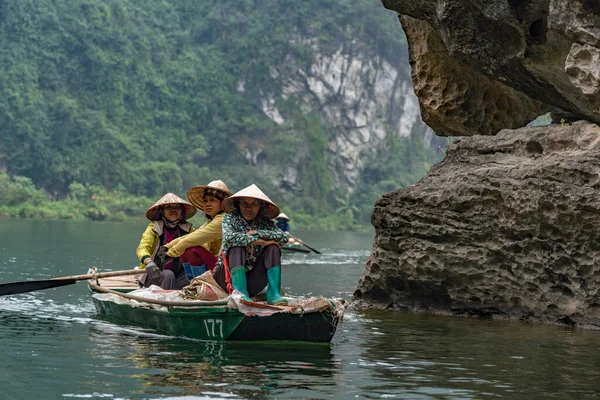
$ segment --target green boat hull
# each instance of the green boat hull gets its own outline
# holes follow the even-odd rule
[[[335,333],[339,320],[332,311],[307,313],[301,315],[285,313],[277,313],[267,317],[247,316],[240,312],[225,306],[188,308],[171,308],[167,311],[163,311],[122,304],[107,300],[100,300],[93,297],[94,304],[99,315],[120,322],[131,323],[168,335],[206,340],[275,341],[330,342]]]

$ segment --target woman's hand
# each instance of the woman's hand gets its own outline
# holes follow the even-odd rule
[[[255,234],[256,234],[256,230],[251,230],[247,232],[247,235],[251,236]]]
[[[155,260],[156,264],[161,271],[164,270],[164,266],[172,259],[172,257],[167,256],[168,250],[165,246],[161,246],[158,251],[155,257]]]
[[[148,277],[152,277],[158,274],[160,274],[161,271],[157,265],[157,264],[152,261],[151,261],[146,264],[145,270]]]
[[[280,244],[276,241],[272,240],[270,240],[259,239],[254,242],[251,243],[252,246],[261,246],[266,247],[271,245],[275,245],[280,248]]]

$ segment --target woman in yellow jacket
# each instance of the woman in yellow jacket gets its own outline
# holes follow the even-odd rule
[[[167,256],[174,259],[179,257],[190,280],[208,270],[212,270],[215,266],[222,242],[222,220],[224,212],[220,204],[224,199],[232,194],[224,182],[217,180],[211,182],[207,185],[197,186],[189,190],[187,194],[188,199],[195,207],[204,212],[208,221],[196,230],[188,235],[176,239],[164,245]]]
[[[191,223],[186,221],[196,213],[196,209],[193,205],[172,193],[167,193],[146,211],[146,216],[151,222],[147,227],[143,234],[136,253],[141,263],[140,267],[146,270],[146,275],[142,275],[140,280],[145,286],[156,285],[164,289],[180,289],[189,284],[179,258],[174,258],[159,268],[155,262],[159,247],[194,231]]]

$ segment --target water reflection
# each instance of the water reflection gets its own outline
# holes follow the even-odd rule
[[[180,395],[197,395],[203,393],[235,395],[244,398],[262,398],[269,394],[286,393],[286,397],[290,398],[291,391],[310,391],[329,384],[339,365],[333,358],[331,346],[326,344],[228,342],[213,342],[164,337],[136,337],[126,334],[107,336],[103,330],[92,330],[90,339],[105,356],[118,359],[126,353],[126,358],[136,370],[131,376],[141,382],[137,389],[143,394],[176,393]]]
[[[564,398],[565,392],[574,396],[591,395],[600,389],[598,379],[600,360],[587,357],[579,350],[589,349],[589,340],[599,344],[598,332],[577,332],[567,329],[503,321],[488,321],[392,312],[376,312],[356,312],[366,327],[359,332],[362,349],[357,365],[372,374],[379,383],[362,387],[366,392],[407,396],[436,396],[441,394],[470,398],[485,396],[512,396],[517,394],[531,396],[545,392],[545,398]],[[585,357],[587,366],[582,372],[582,361]]]

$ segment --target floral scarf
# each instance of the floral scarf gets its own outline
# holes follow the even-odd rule
[[[223,265],[222,256],[223,252],[227,255],[230,248],[237,247],[246,247],[245,268],[248,271],[253,269],[257,260],[264,248],[263,246],[251,246],[250,244],[258,239],[278,241],[281,246],[288,242],[288,235],[275,226],[271,220],[259,216],[249,223],[238,213],[227,213],[223,218],[222,224],[223,238],[221,250],[216,266]],[[255,234],[250,236],[246,232],[252,230],[256,230]]]

